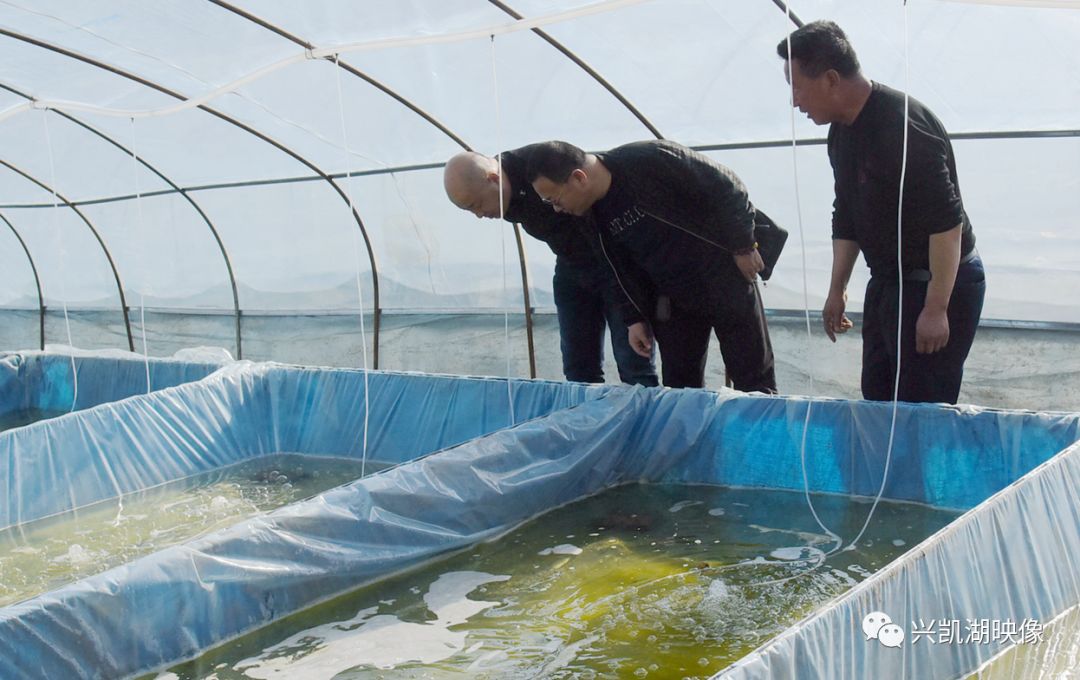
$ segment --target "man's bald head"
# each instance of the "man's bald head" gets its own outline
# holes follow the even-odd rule
[[[497,218],[501,216],[499,188],[499,162],[495,159],[475,152],[467,151],[455,155],[447,162],[444,172],[444,187],[450,201],[460,208],[473,213],[479,217]],[[504,205],[509,199],[509,184],[504,177],[503,198]]]

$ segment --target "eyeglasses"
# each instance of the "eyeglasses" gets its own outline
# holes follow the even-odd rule
[[[557,195],[550,197],[546,197],[540,196],[541,200],[544,204],[556,207],[561,207],[561,200],[567,189],[567,185],[564,184],[561,191]]]

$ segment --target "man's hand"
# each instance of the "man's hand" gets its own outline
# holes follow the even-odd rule
[[[628,327],[628,340],[631,347],[636,353],[645,358],[650,358],[653,344],[653,336],[650,328],[646,322],[637,322]]]
[[[918,318],[916,326],[916,352],[922,354],[931,354],[944,348],[948,343],[950,331],[946,310],[942,309],[924,307]]]
[[[764,263],[756,248],[747,253],[742,255],[732,255],[740,271],[749,283],[755,281],[758,272],[764,270]]]
[[[822,312],[824,329],[826,334],[832,342],[836,343],[836,335],[844,333],[853,328],[854,324],[845,314],[847,296],[845,292],[838,293],[830,292]]]

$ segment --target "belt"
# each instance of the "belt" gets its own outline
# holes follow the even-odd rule
[[[926,269],[913,269],[905,272],[903,278],[906,281],[921,282],[928,282],[932,279],[932,275],[930,271]],[[978,257],[978,253],[977,248],[973,248],[969,253],[961,257],[958,265],[962,265],[971,261]]]

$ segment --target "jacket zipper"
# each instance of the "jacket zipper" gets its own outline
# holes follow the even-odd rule
[[[640,307],[625,287],[622,281],[617,268],[615,267],[608,254],[605,246],[602,231],[597,230],[600,246],[606,260],[615,277],[618,284],[626,297],[631,303],[642,317],[646,323],[649,323],[650,316],[644,313]]]

